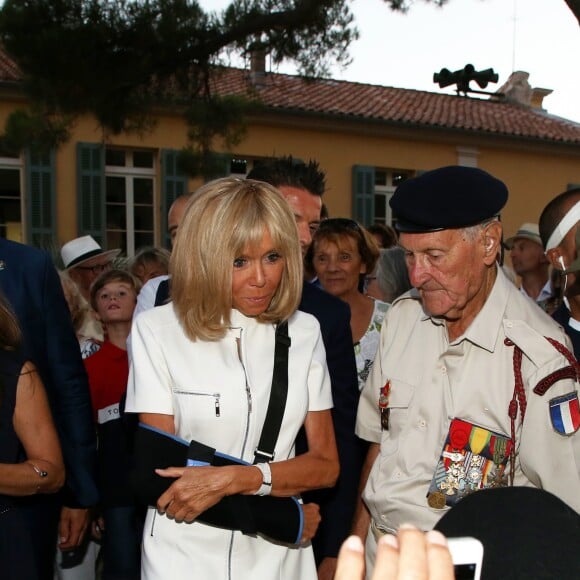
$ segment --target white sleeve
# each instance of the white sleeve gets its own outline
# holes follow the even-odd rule
[[[126,411],[137,413],[155,413],[173,415],[174,411],[172,397],[172,380],[163,350],[153,329],[150,325],[148,316],[140,316],[133,324],[130,345],[130,369],[127,390]]]
[[[162,281],[168,279],[168,276],[165,275],[154,278],[148,281],[141,289],[137,298],[137,304],[133,314],[133,320],[135,320],[140,313],[152,309],[155,305],[155,301],[158,288]]]

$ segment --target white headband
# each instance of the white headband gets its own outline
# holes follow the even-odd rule
[[[571,229],[580,219],[580,200],[569,210],[556,227],[547,242],[545,251],[548,251],[558,246],[566,235]]]

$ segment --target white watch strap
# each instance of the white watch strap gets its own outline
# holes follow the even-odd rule
[[[254,495],[259,495],[261,496],[270,495],[272,487],[272,480],[271,471],[269,463],[258,463],[253,466],[256,467],[261,471],[262,475],[262,483],[259,489],[255,493]]]

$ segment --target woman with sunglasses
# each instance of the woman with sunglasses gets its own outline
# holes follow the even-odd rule
[[[372,298],[364,294],[362,290],[365,277],[374,271],[379,255],[379,249],[372,235],[356,222],[346,218],[332,218],[323,221],[313,237],[313,242],[306,256],[306,267],[315,271],[324,290],[348,303],[351,311],[351,329],[353,338],[359,385],[359,390],[363,388],[373,362],[378,346],[382,322],[389,307],[387,303]]]

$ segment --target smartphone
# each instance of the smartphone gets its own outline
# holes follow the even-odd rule
[[[478,539],[471,537],[458,537],[456,538],[448,538],[448,543],[454,565],[455,577],[456,580],[480,580],[483,555],[483,545]]]

